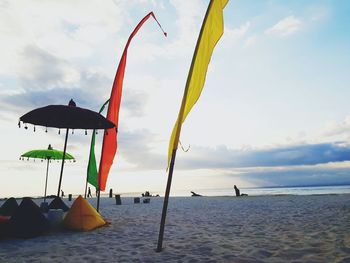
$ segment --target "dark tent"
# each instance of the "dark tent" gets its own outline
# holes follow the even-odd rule
[[[45,216],[42,213],[39,208],[30,198],[26,197],[22,201],[18,208],[13,215],[9,221],[11,234],[16,237],[27,238],[38,236],[43,233],[49,229],[49,223]]]
[[[65,212],[69,210],[69,207],[65,204],[61,198],[56,196],[54,200],[52,200],[52,201],[49,205],[49,209],[61,209]]]
[[[7,216],[4,216],[0,215],[0,239],[7,237],[9,234],[9,218],[11,217]]]
[[[0,215],[5,216],[12,216],[18,207],[18,204],[15,198],[11,197],[12,198],[7,199],[4,204],[0,207]]]

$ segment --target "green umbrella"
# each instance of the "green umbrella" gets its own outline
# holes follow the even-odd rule
[[[46,200],[47,182],[48,178],[48,172],[50,160],[62,160],[64,155],[63,151],[55,150],[49,144],[48,149],[36,150],[29,151],[21,155],[21,157],[33,158],[40,159],[45,159],[47,160],[46,179],[45,184],[45,188],[44,203]],[[70,154],[69,153],[65,153],[65,155],[64,159],[67,159],[74,160],[74,157]]]

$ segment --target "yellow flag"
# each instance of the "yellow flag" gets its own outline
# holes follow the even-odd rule
[[[205,82],[206,74],[213,50],[216,44],[222,36],[224,30],[223,15],[223,10],[229,0],[211,0],[204,19],[193,57],[186,84],[181,106],[177,120],[173,129],[169,144],[168,155],[168,164],[169,166],[173,151],[177,149],[182,124],[190,111],[199,98]]]

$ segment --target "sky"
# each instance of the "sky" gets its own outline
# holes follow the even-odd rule
[[[202,95],[184,123],[180,139],[187,152],[178,149],[171,193],[230,188],[235,184],[241,187],[350,184],[350,76],[350,3],[346,1],[314,0],[306,1],[230,0],[224,11],[224,34],[215,49],[209,67]],[[51,128],[36,127],[35,133],[31,124],[27,129],[18,127],[18,118],[32,109],[52,104],[67,104],[72,97],[78,106],[97,111],[109,97],[117,66],[129,34],[143,17],[152,10],[168,35],[166,39],[153,19],[149,19],[134,38],[129,48],[119,120],[118,151],[105,188],[120,193],[140,193],[146,190],[163,195],[167,177],[167,151],[170,135],[179,110],[188,72],[208,0],[182,0],[72,1],[0,0],[0,127],[1,131],[0,172],[0,196],[43,195],[46,169],[46,163],[39,160],[20,161],[19,156],[29,150],[47,148],[49,143],[56,149],[63,150],[64,132]],[[76,157],[76,163],[66,162],[62,183],[65,193],[84,193],[91,132],[78,130],[69,135],[67,151]],[[49,171],[48,194],[55,194],[57,190],[60,162],[51,162]],[[99,132],[96,148],[98,161],[102,139]]]

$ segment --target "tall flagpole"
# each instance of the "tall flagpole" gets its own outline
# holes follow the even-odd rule
[[[195,102],[190,106],[189,111],[187,108],[185,116],[185,111],[187,99],[196,62],[200,45],[207,20],[215,1],[216,7],[221,4],[220,8],[224,8],[228,0],[222,0],[223,2],[216,0],[211,0],[206,12],[197,41],[194,54],[192,60],[187,79],[181,106],[176,124],[176,128],[174,140],[173,145],[169,145],[172,146],[171,158],[167,183],[164,200],[161,220],[158,241],[156,252],[161,252],[166,218],[166,216],[169,198],[173,173],[175,162],[176,153],[177,151],[182,124],[192,106],[193,106]],[[216,35],[211,39],[213,45],[212,50],[223,33]],[[208,63],[205,67],[204,78],[205,79],[206,70],[210,60],[210,56]],[[212,22],[211,26],[215,25],[217,24]],[[202,87],[200,87],[201,90],[205,82],[203,82]],[[192,97],[189,101],[191,102]],[[191,97],[191,92],[189,96]]]
[[[164,232],[166,216],[171,186],[173,172],[175,161],[175,160],[177,149],[174,149],[172,153],[171,161],[170,164],[168,177],[166,189],[163,206],[159,233],[157,249],[156,248],[156,252],[160,252],[162,251],[162,247]]]
[[[176,132],[174,141],[172,154],[170,163],[167,183],[166,190],[164,198],[162,213],[160,227],[157,247],[156,252],[162,252],[162,247],[164,232],[166,216],[171,186],[173,172],[178,144],[179,139],[181,131],[182,124],[185,107],[187,99],[187,94],[188,92],[191,73],[193,71],[194,63],[198,48],[200,37],[202,34],[203,28],[202,26],[200,33],[196,46],[195,53],[192,60],[190,69],[186,84],[182,101],[178,118],[177,123]],[[204,22],[206,20],[207,14],[206,14]],[[209,7],[207,11],[208,14]]]

